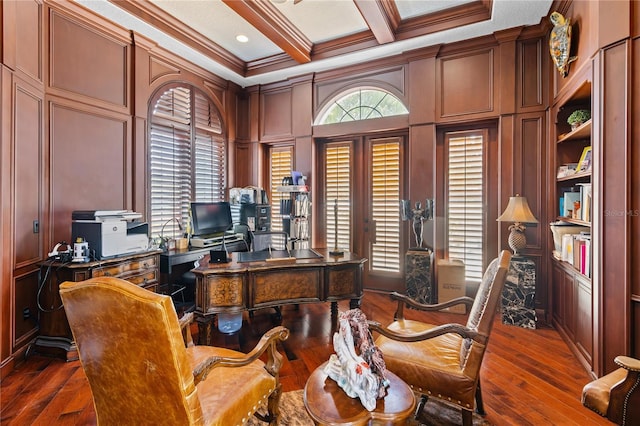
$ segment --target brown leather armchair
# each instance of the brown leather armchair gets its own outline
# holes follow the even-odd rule
[[[386,328],[375,322],[370,322],[370,329],[381,334],[376,340],[376,344],[382,351],[387,368],[408,383],[421,397],[416,413],[418,417],[429,397],[433,396],[457,405],[462,409],[463,425],[471,425],[475,397],[478,412],[484,414],[481,395],[479,372],[496,312],[500,302],[503,288],[512,253],[503,250],[498,258],[494,259],[485,272],[475,298],[461,297],[440,304],[430,305],[420,304],[401,294],[394,293],[390,296],[398,302],[395,321]],[[466,325],[453,323],[436,326],[404,318],[404,305],[420,310],[436,311],[462,303],[471,308]]]
[[[620,425],[635,425],[640,424],[640,389],[638,389],[640,382],[640,360],[624,356],[617,356],[613,361],[621,367],[610,373],[591,382],[584,386],[582,396],[582,402],[585,407],[589,408],[613,422]]]
[[[179,322],[170,297],[150,292],[126,281],[110,277],[99,277],[80,282],[65,282],[60,287],[60,293],[68,320],[78,349],[80,360],[90,384],[98,423],[110,425],[124,424],[221,425],[242,424],[253,415],[272,425],[277,424],[280,393],[279,370],[282,364],[282,357],[276,349],[276,342],[287,339],[289,332],[285,327],[275,327],[266,333],[255,348],[247,354],[227,349],[207,346],[185,346]],[[255,413],[263,401],[267,406],[267,414]],[[266,363],[258,358],[266,352]]]

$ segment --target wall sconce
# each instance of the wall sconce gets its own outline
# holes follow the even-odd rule
[[[526,243],[526,237],[524,233],[525,227],[524,223],[538,223],[538,221],[534,216],[529,207],[525,197],[517,195],[510,197],[508,205],[502,214],[496,220],[500,222],[514,222],[508,229],[511,231],[508,239],[508,243],[515,255],[520,255],[521,250],[525,249]]]

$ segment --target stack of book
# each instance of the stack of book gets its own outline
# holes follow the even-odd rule
[[[562,251],[561,260],[562,260],[572,265],[582,274],[591,278],[591,236],[589,232],[582,232],[578,234],[566,234],[562,236]]]

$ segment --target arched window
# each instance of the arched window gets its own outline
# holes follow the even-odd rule
[[[189,222],[189,209],[191,201],[224,201],[226,181],[226,140],[223,133],[221,120],[218,110],[208,97],[196,88],[185,85],[176,86],[172,85],[160,92],[152,101],[149,120],[149,142],[150,230],[153,239],[159,236],[170,237],[181,236]]]
[[[317,124],[328,124],[362,120],[408,114],[408,110],[398,98],[387,92],[378,89],[364,88],[360,88],[341,94],[333,101],[329,103],[318,116]]]

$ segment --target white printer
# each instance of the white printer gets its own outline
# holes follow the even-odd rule
[[[88,243],[90,251],[97,260],[146,251],[149,247],[148,226],[146,222],[137,221],[143,215],[127,210],[80,210],[72,212],[72,238],[75,242],[79,237]]]

